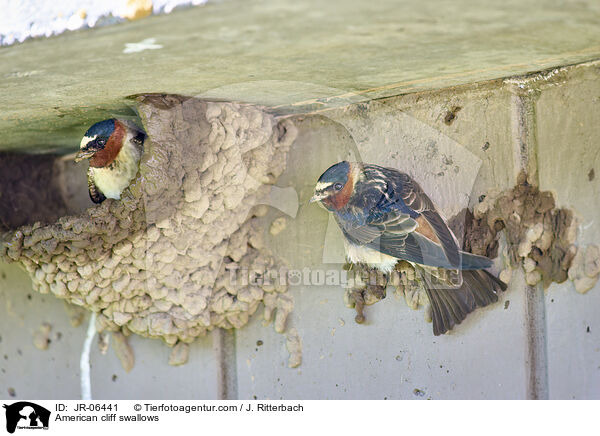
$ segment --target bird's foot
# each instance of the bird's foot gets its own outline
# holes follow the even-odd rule
[[[360,324],[364,323],[366,319],[364,312],[365,306],[374,304],[386,297],[386,290],[388,283],[388,276],[377,270],[361,264],[352,265],[353,269],[356,268],[355,286],[350,289],[347,296],[351,306],[356,310],[356,314],[355,321]]]

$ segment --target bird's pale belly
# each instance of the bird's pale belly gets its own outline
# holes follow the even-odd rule
[[[129,172],[120,172],[116,174],[112,171],[105,168],[95,168],[93,172],[93,179],[96,186],[105,197],[115,199],[120,199],[121,192],[130,184],[132,177]]]
[[[93,180],[96,186],[105,197],[115,199],[119,199],[122,192],[131,182],[137,172],[140,153],[132,147],[123,147],[119,155],[111,167],[99,168],[91,168]]]
[[[370,248],[364,246],[356,245],[346,242],[346,256],[351,263],[363,263],[368,265],[373,268],[377,268],[383,272],[388,273],[392,271],[398,261],[397,258],[384,254]]]

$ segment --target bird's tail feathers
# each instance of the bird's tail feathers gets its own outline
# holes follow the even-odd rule
[[[462,284],[456,288],[439,286],[439,283],[432,287],[430,281],[424,280],[426,293],[430,301],[431,307],[434,335],[438,336],[445,333],[464,320],[468,314],[472,312],[478,307],[483,307],[498,301],[498,293],[507,289],[505,284],[486,270],[462,270]]]
[[[476,270],[483,269],[491,267],[493,263],[492,260],[486,257],[472,254],[467,252],[461,251],[460,254],[460,261],[461,269],[466,270]]]

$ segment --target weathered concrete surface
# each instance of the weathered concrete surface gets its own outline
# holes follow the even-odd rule
[[[578,241],[580,247],[592,244],[600,245],[600,151],[599,147],[600,127],[600,64],[594,63],[556,72],[541,87],[541,92],[535,106],[537,126],[536,132],[538,141],[537,158],[540,188],[553,190],[556,194],[558,204],[572,208],[580,219]],[[559,285],[552,285],[546,293],[549,383],[550,399],[600,399],[600,283],[583,295],[576,293],[570,281]]]
[[[600,17],[600,4],[590,0],[565,5],[558,0],[487,2],[469,0],[430,3],[415,0],[366,2],[267,0],[252,2],[236,0],[223,2],[131,23],[71,33],[0,49],[0,148],[28,150],[75,150],[82,132],[91,123],[109,115],[130,115],[131,111],[123,99],[128,95],[147,92],[189,93],[284,106],[286,110],[306,110],[355,99],[369,99],[508,76],[597,58],[600,54],[597,24]],[[127,45],[153,39],[135,47],[147,50],[127,53]]]
[[[172,350],[159,341],[132,335],[127,339],[135,355],[135,366],[129,373],[125,372],[119,360],[111,348],[104,356],[99,352],[98,347],[94,346],[90,358],[92,365],[91,375],[92,393],[94,399],[137,399],[143,398],[202,399],[217,399],[217,363],[212,348],[210,335],[199,339],[190,345],[190,352],[187,364],[180,366],[172,366],[168,364],[169,356]]]
[[[239,399],[280,399],[459,399],[494,398],[525,399],[522,332],[523,304],[523,293],[507,293],[496,305],[484,309],[468,319],[451,335],[435,338],[431,331],[431,325],[424,321],[422,311],[412,311],[401,301],[390,295],[383,301],[367,309],[368,325],[354,324],[354,311],[343,306],[343,289],[317,286],[298,290],[294,294],[297,303],[291,321],[302,337],[303,349],[303,364],[293,369],[287,367],[287,353],[283,337],[262,326],[258,318],[245,329],[238,331],[237,356]],[[508,334],[499,341],[498,331]],[[511,300],[508,309],[503,309],[506,300]],[[264,345],[257,346],[259,339]]]
[[[42,295],[33,291],[29,277],[26,272],[16,265],[0,264],[0,399],[80,399],[79,363],[81,350],[85,336],[85,326],[72,327],[68,318],[64,303],[49,295]],[[34,346],[33,335],[44,322],[51,325],[49,337],[50,341],[46,350],[39,350]]]
[[[527,338],[524,283],[518,275],[499,302],[472,314],[448,335],[433,337],[431,325],[425,322],[422,311],[413,311],[388,291],[387,299],[366,308],[367,325],[359,325],[354,322],[355,311],[344,306],[341,286],[297,286],[292,290],[296,303],[290,321],[300,334],[303,345],[303,363],[298,369],[288,369],[284,338],[263,327],[258,319],[237,333],[238,398],[299,398],[374,399],[527,398]],[[310,268],[331,271],[341,270],[343,251],[340,232],[324,210],[307,203],[319,174],[332,163],[347,158],[396,167],[413,175],[447,215],[451,216],[493,187],[503,189],[513,185],[510,94],[498,81],[484,86],[471,86],[434,93],[424,93],[366,103],[346,110],[323,113],[323,118],[298,120],[300,134],[289,156],[288,168],[294,168],[282,176],[279,183],[295,186],[300,196],[301,207],[295,221],[289,218],[286,228],[270,240],[278,253],[287,255],[294,269]],[[455,118],[448,123],[448,112],[457,107]]]

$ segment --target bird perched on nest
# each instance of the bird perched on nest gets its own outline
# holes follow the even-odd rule
[[[121,192],[131,183],[137,172],[140,158],[142,153],[145,134],[141,129],[134,124],[124,120],[112,119],[107,119],[91,126],[84,135],[80,145],[80,150],[74,160],[78,162],[84,159],[89,159],[88,184],[90,197],[94,203],[100,203],[107,198],[120,199]]]
[[[333,165],[320,176],[310,203],[318,201],[333,214],[345,238],[346,256],[351,263],[367,265],[389,275],[401,259],[413,265],[425,283],[425,290],[431,305],[434,335],[443,334],[464,320],[467,315],[477,307],[482,307],[498,300],[498,292],[506,290],[506,285],[486,270],[493,264],[489,258],[461,251],[454,235],[431,201],[418,184],[407,175],[394,169],[373,165],[344,161]],[[445,270],[454,271],[458,274],[439,274]]]

